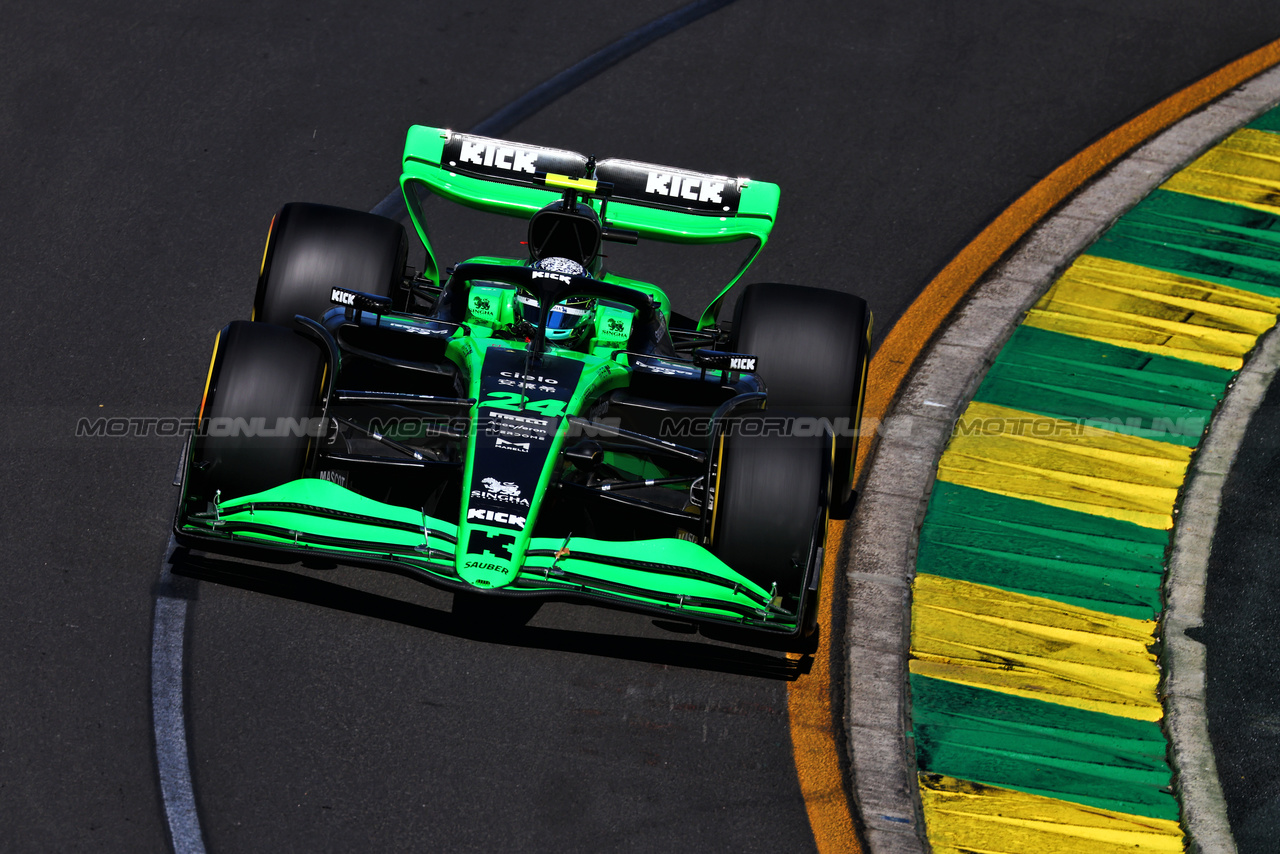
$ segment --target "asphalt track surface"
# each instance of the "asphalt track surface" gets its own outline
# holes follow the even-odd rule
[[[1240,854],[1265,854],[1274,850],[1280,830],[1280,773],[1273,762],[1258,762],[1258,757],[1275,757],[1280,749],[1280,673],[1275,665],[1274,640],[1280,630],[1280,577],[1275,570],[1280,541],[1275,520],[1280,517],[1280,385],[1273,383],[1260,407],[1255,411],[1225,486],[1209,564],[1205,606],[1205,625],[1195,636],[1206,645],[1209,730],[1231,827]]]
[[[0,147],[7,165],[0,191],[8,325],[0,344],[4,456],[0,500],[6,559],[0,577],[0,847],[15,850],[163,850],[167,840],[154,765],[148,678],[153,592],[173,505],[177,438],[75,438],[78,418],[186,416],[196,404],[215,329],[247,314],[267,223],[281,202],[306,199],[368,210],[393,188],[405,129],[411,122],[469,128],[538,83],[679,4],[514,3],[394,4],[288,3],[9,5],[0,14]],[[190,750],[199,815],[210,850],[805,850],[813,847],[787,732],[787,660],[670,631],[642,617],[564,606],[545,607],[526,631],[502,638],[451,621],[448,596],[404,580],[365,572],[212,564],[193,585],[187,664]],[[1022,191],[1098,136],[1222,64],[1280,36],[1280,10],[1268,2],[867,3],[737,1],[623,61],[511,130],[511,139],[776,181],[784,191],[779,227],[752,277],[859,291],[886,330],[935,271]],[[687,314],[713,292],[692,260],[664,281]],[[466,217],[442,219],[438,246],[466,255]]]

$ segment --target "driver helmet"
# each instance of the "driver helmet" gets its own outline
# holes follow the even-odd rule
[[[563,344],[573,343],[593,325],[595,298],[579,296],[570,298],[552,307],[547,320],[546,337],[548,341]],[[547,257],[533,263],[532,269],[547,272],[576,276],[587,276],[588,272],[580,263],[564,257]],[[536,325],[539,319],[539,300],[522,293],[517,298],[523,319]]]

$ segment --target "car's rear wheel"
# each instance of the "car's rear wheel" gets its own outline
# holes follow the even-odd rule
[[[800,416],[829,419],[835,433],[830,512],[834,518],[847,518],[852,509],[857,440],[870,343],[871,315],[864,300],[853,295],[824,289],[785,284],[761,283],[747,286],[736,307],[733,331],[733,350],[758,356],[759,372],[765,381],[769,409],[782,409]]]
[[[825,445],[822,435],[791,435],[788,417],[777,414],[753,414],[729,420],[715,447],[717,461],[710,535],[713,552],[729,566],[768,590],[776,583],[779,595],[799,599],[820,506],[824,472],[823,457]]]
[[[194,466],[209,499],[220,491],[223,500],[258,492],[303,476],[320,431],[319,412],[326,360],[318,344],[299,333],[277,325],[234,321],[219,333],[201,412],[203,431],[193,449]]]
[[[336,287],[397,298],[404,275],[408,243],[404,227],[392,219],[365,212],[309,203],[287,203],[272,221],[254,302],[254,320],[292,327],[293,317],[299,314],[318,320],[333,306],[330,292]]]

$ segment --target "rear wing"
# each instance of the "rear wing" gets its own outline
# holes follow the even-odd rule
[[[741,178],[733,178],[620,159],[597,161],[593,178],[613,185],[605,216],[611,227],[636,231],[642,238],[687,244],[711,244],[747,240],[753,243],[741,266],[703,313],[699,329],[714,324],[721,302],[758,256],[769,238],[776,216],[780,193],[777,184]],[[401,185],[408,212],[427,252],[424,275],[439,284],[440,275],[421,207],[418,188],[483,211],[525,218],[561,197],[561,191],[546,186],[541,178],[548,173],[578,180],[586,176],[588,157],[575,152],[510,142],[418,125],[409,128],[405,146]],[[599,211],[602,201],[592,197],[591,204]]]

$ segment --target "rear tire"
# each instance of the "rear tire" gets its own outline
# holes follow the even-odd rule
[[[399,222],[375,214],[318,204],[286,203],[272,222],[254,302],[254,320],[292,327],[294,315],[300,314],[318,321],[333,305],[329,296],[335,286],[395,299],[403,281],[408,245],[405,229]]]
[[[765,380],[769,408],[804,416],[829,419],[835,433],[830,509],[833,518],[847,518],[852,510],[858,428],[865,389],[871,318],[866,302],[857,296],[830,290],[786,284],[763,283],[747,286],[735,309],[733,350],[759,356],[759,372]]]
[[[234,321],[220,332],[202,412],[208,430],[195,443],[193,462],[210,500],[218,490],[224,500],[258,492],[303,476],[315,438],[325,360],[319,345],[301,334],[276,325]],[[261,435],[262,430],[278,432],[284,435]]]
[[[766,414],[731,419],[717,446],[718,462],[711,531],[712,550],[724,563],[768,590],[776,582],[779,594],[799,597],[821,499],[824,443],[821,436],[794,436],[768,426],[785,423],[785,416]]]

